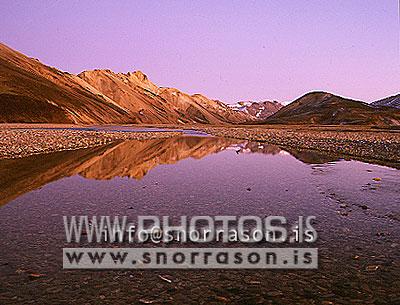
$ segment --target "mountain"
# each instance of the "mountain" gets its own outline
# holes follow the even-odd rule
[[[129,122],[130,118],[126,110],[122,108],[78,77],[41,64],[38,60],[30,58],[9,48],[3,44],[0,44],[0,122],[40,122],[63,123],[120,123]]]
[[[238,112],[243,112],[248,114],[252,116],[256,120],[260,120],[265,119],[275,113],[279,110],[285,106],[277,101],[265,101],[259,102],[245,101],[241,101],[231,106],[232,109]]]
[[[400,94],[399,94],[389,97],[376,101],[372,102],[371,105],[378,106],[384,106],[398,108],[400,109]]]
[[[193,123],[210,124],[237,123],[246,121],[249,116],[242,113],[236,113],[226,105],[218,101],[211,100],[199,94],[191,95],[186,94],[175,88],[168,88],[158,87],[149,80],[146,75],[139,71],[125,73],[115,73],[109,70],[95,70],[91,71],[84,71],[77,76],[101,92],[127,111],[136,123]]]
[[[383,126],[399,126],[400,119],[400,94],[369,104],[348,99],[324,92],[310,92],[284,107],[279,102],[240,102],[236,105],[229,106],[219,101],[210,99],[200,94],[189,95],[174,88],[160,87],[151,82],[145,74],[139,71],[124,73],[116,73],[110,70],[99,70],[85,71],[76,75],[44,65],[36,59],[28,57],[0,43],[0,123],[10,122],[43,123],[108,124],[211,124],[215,125],[248,123],[293,124],[318,124],[322,125],[353,124]]]
[[[326,92],[311,92],[301,97],[284,107],[263,122],[273,124],[304,124],[327,125],[348,125],[352,124],[357,125],[384,126],[400,126],[400,110],[384,107],[375,107],[363,102],[353,100],[334,95]]]
[[[71,74],[43,64],[36,59],[30,58],[0,43],[0,122],[37,122],[56,123],[99,124],[116,123],[183,124],[187,123],[214,124],[239,123],[249,119],[249,115],[235,112],[222,102],[209,99],[199,94],[189,95],[173,88],[160,88],[154,84],[140,71],[125,74],[104,70],[85,71],[77,75]]]

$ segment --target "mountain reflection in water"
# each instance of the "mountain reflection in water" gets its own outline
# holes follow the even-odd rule
[[[212,137],[181,136],[165,139],[143,140],[132,140],[81,150],[59,152],[28,157],[20,159],[0,160],[0,206],[28,192],[39,188],[49,183],[68,176],[79,175],[88,179],[107,180],[116,177],[127,177],[135,179],[142,179],[151,169],[164,164],[173,164],[188,158],[200,159],[212,154],[228,149],[235,149],[237,154],[246,153],[259,153],[271,155],[287,153],[276,146],[263,143],[251,142],[240,140]],[[325,163],[339,159],[327,156],[317,152],[308,151],[298,152],[291,149],[290,154],[305,163]]]

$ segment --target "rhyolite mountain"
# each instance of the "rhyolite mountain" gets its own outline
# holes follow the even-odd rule
[[[209,99],[200,94],[190,95],[173,88],[161,88],[149,81],[146,75],[139,71],[125,74],[104,70],[85,71],[77,75],[61,71],[55,68],[44,65],[36,59],[30,58],[0,43],[0,122],[29,122],[91,124],[98,123],[102,124],[113,123],[121,124],[130,123],[171,124],[219,124],[244,122],[249,119],[249,115],[236,112],[222,102]]]
[[[115,73],[109,70],[95,70],[91,71],[85,71],[77,75],[84,81],[114,101],[128,112],[135,123],[178,123],[182,124],[187,123],[216,124],[246,122],[250,117],[243,113],[237,113],[225,104],[215,100],[211,100],[200,94],[189,95],[174,88],[169,88],[159,87],[154,84],[140,71],[124,73]]]
[[[393,108],[374,106],[363,102],[345,98],[325,92],[312,92],[306,94],[284,107],[268,118],[263,122],[269,124],[298,124],[321,125],[353,125],[386,126],[400,126],[400,110]]]
[[[285,106],[279,102],[275,101],[263,101],[259,102],[253,101],[241,101],[237,103],[230,107],[236,111],[244,112],[252,116],[254,120],[262,120],[267,118]]]
[[[91,124],[209,124],[215,125],[264,123],[269,124],[299,124],[332,125],[354,124],[374,126],[400,126],[399,94],[370,104],[348,99],[324,92],[310,92],[284,107],[279,102],[244,102],[238,106],[229,106],[219,101],[210,99],[200,94],[189,95],[175,88],[159,87],[153,83],[141,72],[116,73],[110,70],[99,70],[85,71],[76,75],[44,65],[36,59],[28,57],[0,43],[0,123],[58,123]]]
[[[42,64],[37,60],[26,56],[9,48],[3,44],[0,44],[0,122],[39,122],[62,123],[124,123],[130,120],[129,113],[110,99],[75,75],[70,74]]]
[[[381,106],[391,107],[400,109],[400,94],[396,94],[398,95],[391,96],[377,101],[372,102],[371,105],[382,107]]]

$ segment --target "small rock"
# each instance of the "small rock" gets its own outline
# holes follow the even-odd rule
[[[360,206],[363,210],[367,210],[369,207],[366,205],[362,205]]]
[[[371,180],[377,181],[381,181],[382,179],[378,177],[376,177]]]
[[[42,274],[36,273],[31,273],[30,275],[29,273],[29,278],[31,279],[35,279],[40,278],[46,275]]]
[[[378,265],[369,265],[366,267],[366,271],[371,272],[378,270],[380,266]]]
[[[169,279],[165,276],[158,275],[158,277],[164,281],[169,282],[167,283],[172,283],[172,280]]]
[[[251,191],[251,188],[249,187],[245,190],[250,191]]]
[[[216,299],[225,303],[229,302],[229,299],[225,298],[227,297],[220,296],[216,296]]]
[[[269,291],[271,292],[267,292],[267,295],[271,297],[275,297],[283,295],[282,294],[282,292],[278,291]]]
[[[156,300],[151,300],[141,299],[138,301],[144,304],[151,304],[156,302]]]

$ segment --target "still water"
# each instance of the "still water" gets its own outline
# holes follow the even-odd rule
[[[371,304],[400,303],[400,171],[393,168],[340,158],[311,151],[300,151],[259,143],[221,138],[186,135],[167,139],[139,141],[133,140],[77,151],[62,152],[13,160],[0,160],[0,304],[92,303],[185,304],[219,304],[234,303],[241,304],[286,303],[319,304],[323,302]],[[255,215],[259,216],[280,215],[292,220],[301,215],[316,215],[315,227],[318,233],[319,265],[318,270],[179,270],[146,271],[134,270],[94,271],[84,270],[67,271],[62,269],[62,248],[66,246],[62,215],[161,215],[177,216],[184,215]]]

